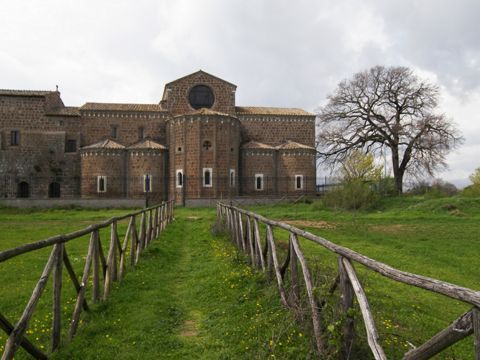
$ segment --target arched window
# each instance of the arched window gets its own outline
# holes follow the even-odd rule
[[[50,198],[59,198],[61,194],[61,190],[60,185],[58,182],[53,182],[49,184],[49,190],[48,194]]]
[[[300,190],[303,189],[303,175],[295,175],[295,188],[296,190]]]
[[[203,171],[203,186],[206,187],[211,187],[212,185],[212,168],[204,168]]]
[[[26,182],[23,181],[19,183],[17,187],[17,197],[20,198],[26,198],[30,197],[30,191],[29,184]]]
[[[263,191],[264,187],[263,180],[263,174],[255,174],[255,190],[259,191]]]
[[[143,188],[144,192],[151,192],[152,190],[152,176],[149,174],[144,174],[143,179]]]
[[[103,193],[107,191],[107,177],[105,176],[97,176],[97,192],[99,193]]]
[[[182,171],[181,169],[176,171],[176,187],[179,188],[183,187],[183,169]]]

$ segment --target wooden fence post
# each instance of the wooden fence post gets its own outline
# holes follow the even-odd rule
[[[274,270],[275,272],[278,287],[282,303],[288,307],[289,305],[286,296],[284,287],[277,256],[275,242],[271,226],[267,224],[267,228],[266,230],[267,236],[267,240],[270,246],[270,252],[272,257]]]
[[[63,259],[63,255],[64,243],[59,244],[55,245],[55,261],[53,281],[53,299],[52,310],[53,314],[52,319],[52,334],[51,338],[52,344],[52,352],[56,350],[59,347],[61,338],[61,301],[62,279]]]
[[[111,237],[109,250],[107,260],[107,270],[104,282],[104,292],[103,297],[105,301],[108,297],[110,290],[111,283],[114,279],[114,275],[116,275],[116,263],[115,259],[116,255],[116,248],[117,244],[115,236],[116,230],[116,221],[111,226]]]
[[[80,285],[80,290],[78,293],[74,310],[72,317],[68,336],[71,341],[75,335],[78,325],[83,302],[85,297],[86,288],[88,284],[88,280],[93,256],[95,236],[92,233],[89,245],[83,273],[82,278]]]
[[[42,293],[46,285],[51,271],[55,263],[55,255],[58,249],[54,248],[51,253],[40,278],[36,285],[28,302],[19,320],[10,334],[7,340],[2,358],[1,360],[12,359],[17,349],[20,344],[34,310]]]
[[[319,316],[318,312],[317,305],[313,291],[313,283],[311,277],[310,271],[307,264],[306,260],[301,250],[296,235],[291,237],[294,252],[295,252],[301,266],[309,300],[311,311],[313,325],[316,344],[319,354],[323,353],[324,347],[324,342],[322,336]]]
[[[300,299],[300,290],[298,272],[297,256],[293,247],[292,236],[296,236],[290,232],[289,244],[290,252],[290,264],[291,286],[291,300],[292,304],[297,305]]]
[[[473,311],[472,318],[474,337],[475,360],[480,360],[480,311],[479,309],[475,307]]]
[[[237,231],[237,235],[238,239],[241,244],[241,249],[245,252],[246,252],[246,248],[244,238],[243,222],[242,215],[239,211],[237,214],[237,225],[238,223]]]
[[[119,281],[121,281],[124,275],[124,274],[126,267],[125,260],[126,252],[130,238],[131,238],[132,226],[133,217],[131,217],[125,234],[124,241],[121,248],[120,254],[119,273],[118,277]]]
[[[353,308],[354,292],[347,273],[343,264],[343,257],[340,256],[338,259],[339,277],[339,282],[341,294],[341,300],[340,305],[343,312],[345,316],[345,321],[343,325],[343,335],[342,354],[342,358],[347,360],[351,358],[350,356],[353,344],[354,336],[354,318],[349,314],[349,310]]]
[[[342,262],[344,267],[357,298],[364,322],[367,334],[367,339],[373,355],[376,360],[386,360],[386,356],[380,344],[378,334],[368,302],[367,298],[363,289],[358,279],[355,271],[349,260],[343,257]]]
[[[100,287],[99,283],[100,261],[100,252],[99,235],[98,230],[94,230],[92,234],[94,238],[93,248],[94,247],[93,254],[93,258],[92,281],[92,302],[97,303],[100,299]]]
[[[259,265],[257,266],[261,267],[264,272],[265,270],[265,261],[263,251],[260,240],[260,236],[258,222],[256,218],[254,218],[253,221],[253,234],[259,260]]]

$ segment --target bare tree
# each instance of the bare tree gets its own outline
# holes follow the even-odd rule
[[[409,69],[404,67],[389,67],[378,66],[354,75],[352,79],[342,81],[333,94],[328,97],[328,104],[319,111],[320,131],[318,135],[318,150],[320,158],[325,164],[333,164],[348,157],[353,150],[358,149],[374,153],[387,149],[390,154],[397,192],[402,193],[404,175],[408,172],[415,174],[426,173],[432,175],[435,171],[446,167],[445,159],[448,152],[457,147],[463,140],[455,124],[443,114],[435,113],[438,102],[439,91],[438,87],[420,79]]]

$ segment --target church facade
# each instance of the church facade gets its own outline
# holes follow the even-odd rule
[[[58,91],[0,90],[0,190],[0,196],[4,198],[81,198],[85,199],[114,198],[139,199],[147,196],[153,200],[173,199],[178,203],[198,199],[222,199],[242,196],[257,197],[310,194],[315,192],[315,115],[300,109],[236,106],[236,85],[202,71],[199,71],[166,84],[161,101],[157,104],[121,104],[88,102],[79,107],[65,107]]]

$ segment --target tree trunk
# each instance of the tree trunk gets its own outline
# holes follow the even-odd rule
[[[403,190],[403,180],[404,170],[400,168],[400,164],[398,152],[398,149],[394,148],[391,148],[392,154],[392,164],[394,177],[396,193],[399,195],[402,194]]]

